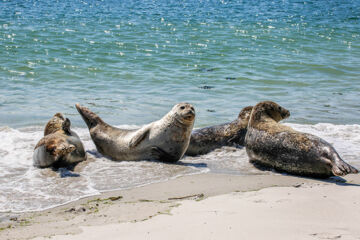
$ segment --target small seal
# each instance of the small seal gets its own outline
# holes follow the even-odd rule
[[[64,117],[62,113],[56,113],[50,120],[45,127],[44,133],[44,137],[38,142],[34,150],[33,157],[33,165],[37,167],[43,168],[48,167],[67,167],[75,164],[82,161],[86,160],[86,156],[83,145],[78,135],[74,131],[70,130],[71,123],[69,119]]]
[[[247,126],[252,108],[252,106],[249,106],[242,109],[239,114],[237,119],[231,122],[213,126],[193,130],[191,136],[190,143],[185,155],[192,156],[206,154],[218,148],[225,146],[244,146],[245,137],[247,130]]]
[[[120,161],[147,160],[158,160],[166,162],[176,162],[183,156],[189,144],[191,133],[195,118],[195,111],[192,105],[187,103],[179,103],[173,107],[171,111],[166,114],[163,118],[159,120],[146,125],[138,129],[132,130],[122,129],[111,126],[103,121],[99,116],[92,112],[87,108],[76,104],[76,108],[88,126],[92,140],[95,144],[98,151],[105,156],[109,157],[114,160]]]
[[[290,112],[286,109],[271,101],[265,101],[259,103],[253,108],[248,125],[248,130],[245,139],[246,150],[249,157],[250,161],[256,165],[273,168],[279,171],[297,175],[324,178],[332,176],[342,176],[352,173],[358,173],[358,170],[345,162],[341,158],[334,148],[326,141],[314,135],[296,131],[290,127],[277,123],[281,120],[290,116]]]

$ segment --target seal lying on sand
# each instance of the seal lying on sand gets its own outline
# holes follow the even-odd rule
[[[259,103],[253,108],[248,125],[248,129],[245,140],[246,150],[251,162],[257,164],[267,167],[271,167],[277,170],[293,174],[307,176],[326,178],[332,176],[342,176],[351,173],[358,173],[358,170],[353,167],[342,160],[339,155],[331,145],[324,140],[316,136],[309,134],[296,131],[289,127],[278,123],[281,120],[290,116],[289,111],[275,103],[270,101],[265,101]]]
[[[247,107],[243,108],[239,114],[237,119],[229,123],[193,130],[191,136],[190,143],[185,155],[194,156],[199,155],[206,154],[216,149],[224,146],[228,146],[239,145],[244,146],[245,134],[246,136],[248,122],[252,108],[252,105]]]
[[[83,145],[80,139],[77,134],[70,129],[71,124],[69,119],[64,117],[61,113],[56,113],[53,117],[47,124],[44,131],[44,136],[37,144],[34,151],[33,156],[33,162],[34,166],[43,168],[52,166],[57,167],[64,167],[69,166],[82,161],[86,160],[86,156]]]
[[[100,153],[113,159],[119,161],[123,160],[127,161],[136,160],[146,160],[150,159],[159,160],[167,162],[176,162],[183,156],[189,144],[191,132],[193,127],[195,116],[195,111],[192,105],[187,103],[179,103],[172,108],[172,110],[159,120],[146,125],[136,130],[129,130],[113,127],[104,122],[99,116],[92,112],[87,108],[76,104],[76,108],[86,123],[89,129],[91,137]]]

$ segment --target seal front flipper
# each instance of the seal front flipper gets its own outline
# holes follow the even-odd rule
[[[96,114],[88,109],[88,108],[81,106],[78,104],[75,105],[78,111],[87,125],[89,129],[90,129],[94,127],[98,124],[100,123],[105,124],[101,118]]]
[[[152,154],[152,156],[161,161],[166,162],[175,162],[179,160],[179,159],[166,152],[160,148],[158,147],[153,147],[151,148]]]
[[[150,132],[150,128],[148,127],[144,128],[139,129],[131,139],[128,144],[130,148],[133,148],[137,146],[140,142],[146,138],[146,137]]]

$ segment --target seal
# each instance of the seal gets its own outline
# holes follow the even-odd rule
[[[33,165],[37,167],[43,168],[52,166],[56,168],[61,167],[68,167],[73,165],[79,162],[86,160],[86,154],[82,143],[78,135],[73,131],[70,128],[71,123],[69,119],[64,117],[62,113],[56,113],[48,122],[45,127],[44,133],[44,137],[39,141],[35,147],[33,155]]]
[[[279,171],[297,175],[324,178],[332,176],[342,176],[352,173],[358,173],[358,170],[345,162],[341,158],[334,148],[326,141],[314,135],[296,131],[290,127],[283,125],[277,122],[290,116],[290,112],[276,103],[269,101],[265,101],[257,104],[252,110],[245,139],[246,152],[249,157],[250,161],[256,165],[273,168]]]
[[[176,162],[183,156],[189,144],[191,133],[195,118],[195,111],[193,105],[186,103],[179,103],[173,107],[171,111],[166,114],[163,118],[146,125],[138,129],[132,130],[122,129],[111,126],[103,121],[99,116],[92,112],[87,108],[76,104],[76,107],[89,129],[91,137],[96,146],[97,150],[103,155],[117,161],[156,160],[167,162]]]
[[[193,130],[191,135],[189,147],[184,155],[193,156],[206,154],[218,148],[225,146],[244,146],[245,137],[247,130],[247,126],[250,116],[251,111],[253,107],[249,106],[242,109],[237,117],[238,118],[231,122],[213,126]]]

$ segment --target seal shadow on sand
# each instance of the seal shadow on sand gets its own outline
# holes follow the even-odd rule
[[[61,178],[72,177],[80,177],[80,174],[76,173],[73,172],[73,167],[72,169],[66,168],[60,168],[58,169],[57,170],[57,171],[59,174]]]
[[[73,177],[81,177],[81,172],[84,167],[91,162],[95,161],[95,158],[91,156],[93,155],[93,153],[89,151],[85,151],[88,152],[90,154],[92,154],[89,158],[89,155],[85,161],[84,161],[72,164],[65,167],[52,166],[51,169],[59,174],[60,178]],[[97,153],[98,156],[96,157],[101,157],[103,156],[98,154],[100,153]]]
[[[354,183],[348,183],[347,180],[342,177],[338,176],[334,176],[327,178],[320,178],[301,176],[295,175],[288,173],[275,170],[273,168],[269,167],[268,167],[254,163],[252,163],[252,166],[257,169],[263,171],[269,171],[280,174],[282,175],[295,177],[301,179],[310,179],[322,182],[331,183],[338,185],[345,186],[355,186],[360,187],[360,184]]]
[[[60,178],[73,177],[80,177],[80,174],[74,172],[74,169],[76,165],[70,165],[72,166],[62,167],[51,167],[51,169],[59,174]]]
[[[175,162],[165,162],[157,160],[149,159],[145,159],[142,161],[145,161],[161,163],[169,165],[175,165],[191,167],[200,168],[207,168],[207,164],[205,163],[189,163],[181,162],[181,158],[179,161]],[[103,155],[96,150],[88,150],[86,151],[89,155],[90,154],[95,158],[105,158],[109,160],[114,162],[118,162],[119,161],[115,161],[108,157]]]

